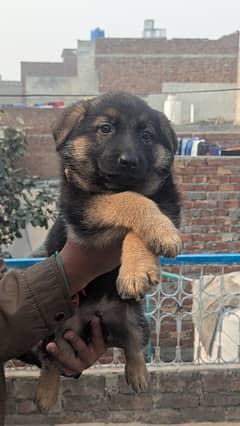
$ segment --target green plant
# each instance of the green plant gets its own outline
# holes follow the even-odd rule
[[[18,166],[22,157],[23,157],[27,147],[25,136],[23,132],[14,128],[0,128],[0,253],[3,252],[5,246],[9,245],[16,237],[21,238],[21,232],[29,223],[35,226],[48,228],[48,219],[54,219],[55,213],[55,195],[48,185],[39,186],[39,180],[35,177],[26,175],[23,168]]]

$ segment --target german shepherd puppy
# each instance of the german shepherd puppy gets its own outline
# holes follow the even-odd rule
[[[127,381],[136,392],[146,389],[149,380],[143,353],[149,334],[147,324],[139,300],[148,292],[153,291],[159,281],[159,264],[158,255],[174,257],[181,251],[181,242],[178,229],[180,218],[180,206],[179,197],[172,175],[172,167],[176,144],[176,136],[167,119],[163,114],[151,108],[140,98],[124,93],[119,92],[106,94],[90,100],[78,102],[66,110],[54,131],[54,137],[61,164],[61,188],[59,217],[50,232],[46,244],[48,256],[63,247],[67,237],[71,240],[87,246],[105,247],[114,240],[122,240],[121,267],[96,279],[85,288],[85,296],[80,295],[80,305],[73,317],[65,323],[65,328],[56,331],[56,342],[62,347],[71,350],[62,336],[66,329],[74,329],[85,339],[89,339],[88,323],[94,313],[100,314],[107,346],[124,348],[126,363],[125,372]],[[44,357],[37,396],[38,403],[41,409],[47,411],[56,402],[60,374],[57,364]]]

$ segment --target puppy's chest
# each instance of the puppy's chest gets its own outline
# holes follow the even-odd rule
[[[122,227],[117,227],[109,225],[103,224],[100,218],[95,217],[95,223],[90,223],[88,211],[89,207],[91,207],[94,201],[94,197],[88,195],[90,194],[80,191],[74,191],[69,187],[62,191],[60,202],[60,214],[64,219],[67,236],[71,241],[74,241],[79,244],[84,244],[90,246],[103,247],[118,239],[122,239],[126,233],[126,229]]]

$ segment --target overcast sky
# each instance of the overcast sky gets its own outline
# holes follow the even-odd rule
[[[139,37],[142,33],[144,19],[150,18],[155,19],[155,26],[167,29],[167,38],[180,37],[191,37],[216,38],[240,29],[240,0],[0,0],[0,73],[4,79],[20,79],[20,61],[60,61],[61,52],[63,48],[75,48],[77,39],[89,39],[90,30],[98,26],[104,29],[107,37]]]

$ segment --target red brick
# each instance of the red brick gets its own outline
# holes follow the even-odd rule
[[[223,382],[220,371],[206,372],[203,377],[203,384],[204,390],[208,392],[229,391],[235,391],[239,392],[240,390],[240,372],[235,369],[232,371],[226,368],[225,375],[225,379]]]
[[[213,191],[217,191],[219,190],[219,182],[217,182],[218,184],[209,184],[205,186],[205,187],[208,192]]]
[[[234,185],[230,184],[223,184],[221,187],[221,191],[234,191],[235,189]]]
[[[197,393],[193,394],[187,393],[160,393],[160,394],[154,397],[154,408],[164,408],[168,407],[172,408],[193,407],[195,407],[199,405],[199,399]]]
[[[240,207],[240,200],[227,200],[229,201],[224,201],[224,208],[228,209],[232,208],[236,208],[239,209]]]
[[[192,176],[191,180],[193,184],[194,183],[207,183],[208,177],[209,176],[205,176],[195,175],[197,176]]]
[[[188,168],[178,169],[178,174],[181,175],[194,175],[195,173],[195,168],[193,167],[186,167]],[[189,176],[189,183],[191,183],[191,179]]]
[[[227,169],[228,165],[227,163],[227,167],[223,167],[223,165],[219,166],[217,169],[217,174],[220,175],[231,175],[232,173],[232,169],[228,169],[228,167]]]
[[[229,178],[229,182],[231,183],[240,184],[240,178],[239,173],[240,175],[240,169],[235,170],[237,171],[233,171],[233,176],[230,176]],[[237,175],[238,173],[238,177]]]
[[[20,400],[18,404],[18,410],[19,414],[28,414],[37,413],[38,411],[38,409],[36,405],[33,400]]]
[[[183,181],[183,176],[177,175],[175,175],[175,179],[176,183],[181,184]]]
[[[191,242],[192,240],[192,236],[191,235],[183,234],[182,235],[182,241],[185,242]]]
[[[146,394],[133,395],[129,399],[129,395],[119,394],[110,396],[109,402],[108,404],[112,411],[113,410],[151,410],[153,407],[152,397],[148,393]]]
[[[194,190],[194,186],[190,184],[187,183],[187,184],[180,183],[178,186],[180,191],[183,192],[192,191]]]
[[[196,169],[196,173],[199,175],[207,176],[211,175],[209,176],[214,176],[216,173],[216,167],[212,166],[202,167],[204,166],[200,166]]]

